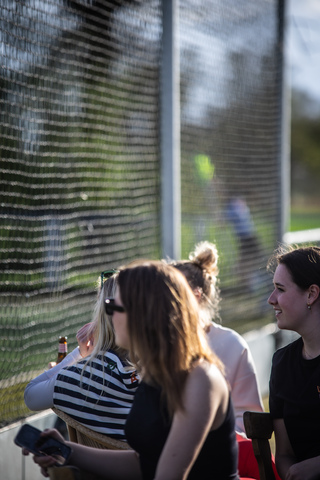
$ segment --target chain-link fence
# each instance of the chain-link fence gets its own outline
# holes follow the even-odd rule
[[[161,258],[160,92],[160,70],[162,66],[162,2],[158,0],[19,0],[2,0],[0,7],[1,64],[0,69],[0,132],[1,164],[0,284],[1,306],[0,339],[2,361],[0,369],[0,420],[2,425],[29,414],[22,399],[25,383],[55,358],[59,333],[69,335],[69,349],[75,347],[75,331],[90,319],[95,297],[95,282],[100,272],[139,257]],[[269,283],[264,270],[266,260],[278,239],[281,139],[281,64],[279,53],[278,0],[243,0],[240,5],[233,0],[180,1],[177,40],[180,49],[181,161],[181,251],[184,259],[200,239],[214,241],[219,249],[223,324],[239,326],[249,319],[263,320]]]

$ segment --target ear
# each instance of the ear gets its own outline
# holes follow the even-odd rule
[[[320,288],[318,285],[314,284],[313,284],[309,287],[308,292],[308,303],[311,305],[319,298],[320,294]]]
[[[197,288],[193,290],[193,292],[198,302],[200,302],[202,295],[202,289],[198,287]]]

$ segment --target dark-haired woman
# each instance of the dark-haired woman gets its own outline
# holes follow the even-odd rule
[[[295,248],[282,246],[275,253],[269,262],[269,267],[274,273],[273,279],[274,289],[268,301],[272,305],[279,329],[296,331],[300,336],[296,341],[276,351],[273,357],[270,385],[270,410],[274,424],[276,447],[276,465],[279,473],[283,480],[311,480],[320,478],[320,437],[319,433],[320,417],[320,247]]]

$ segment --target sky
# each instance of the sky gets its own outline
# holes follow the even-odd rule
[[[286,23],[287,21],[287,32],[285,45],[287,54],[287,76],[289,85],[303,90],[320,102],[320,0],[287,0]]]

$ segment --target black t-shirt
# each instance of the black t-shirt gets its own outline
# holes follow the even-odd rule
[[[291,445],[298,462],[320,455],[320,356],[311,360],[305,360],[302,356],[303,341],[301,338],[275,352],[273,358],[269,389],[269,399],[270,411],[272,418],[284,420]]]
[[[144,480],[152,480],[155,475],[157,464],[171,427],[171,421],[165,408],[160,405],[161,390],[142,382],[136,392],[132,408],[127,419],[125,429],[126,437],[130,445],[139,455],[142,474]],[[215,478],[221,480],[240,480],[237,473],[238,453],[238,448],[234,429],[235,421],[232,404],[230,399],[227,416],[220,428],[209,433],[195,463],[188,476],[188,480],[211,480]]]

